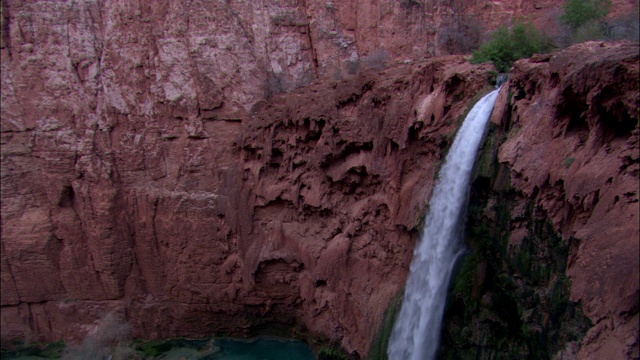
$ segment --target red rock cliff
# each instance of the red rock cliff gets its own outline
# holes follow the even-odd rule
[[[590,42],[577,45],[553,55],[538,56],[516,62],[513,75],[501,94],[493,117],[509,132],[508,141],[500,148],[499,161],[511,168],[510,183],[546,211],[556,230],[571,243],[567,274],[572,281],[571,301],[581,302],[583,310],[595,325],[587,333],[577,357],[583,359],[618,358],[639,358],[638,345],[640,289],[638,180],[640,159],[638,133],[640,95],[638,90],[639,68],[639,49],[637,43],[605,43]]]
[[[365,73],[280,96],[276,94],[316,77],[316,52],[328,55],[310,36],[309,20],[300,4],[215,6],[194,3],[188,10],[178,3],[20,3],[6,2],[3,9],[7,31],[3,33],[2,84],[2,339],[69,340],[88,333],[103,313],[116,309],[133,325],[135,337],[190,336],[223,332],[242,334],[258,326],[278,322],[302,327],[341,342],[349,350],[365,354],[388,302],[403,286],[414,240],[418,214],[425,207],[439,160],[468,101],[486,81],[487,66],[471,66],[458,56],[392,68],[381,74]]]
[[[490,67],[470,65],[457,56],[394,65],[380,74],[368,71],[387,59],[423,58],[424,54],[440,52],[435,44],[438,26],[452,9],[437,2],[328,2],[304,1],[189,3],[165,1],[57,2],[2,1],[2,339],[54,340],[80,338],[94,327],[101,315],[114,309],[124,314],[139,337],[192,336],[217,332],[240,333],[275,322],[302,327],[341,342],[346,349],[365,355],[389,300],[403,287],[419,220],[430,193],[437,168],[460,116],[484,83]],[[471,4],[484,16],[505,19],[558,6],[500,2]],[[592,336],[596,345],[609,338],[624,342],[621,333],[602,326]],[[622,309],[617,304],[607,303],[587,314],[599,319],[619,319],[605,313]],[[573,297],[597,303],[602,296],[576,285]],[[580,223],[557,217],[569,236],[579,237]],[[575,261],[569,271],[576,280],[592,268]],[[524,166],[505,149],[504,156],[518,174],[526,174]],[[554,81],[552,75],[540,72],[540,81]],[[617,204],[627,206],[624,190]],[[615,285],[602,280],[603,292]],[[620,231],[636,231],[633,227],[622,226]],[[618,97],[603,100],[617,105]],[[630,155],[630,170],[637,158]]]

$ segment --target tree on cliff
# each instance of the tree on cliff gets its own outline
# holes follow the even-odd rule
[[[472,63],[479,63],[491,61],[499,72],[508,72],[514,61],[523,58],[531,57],[534,53],[542,53],[550,50],[552,46],[550,40],[545,37],[536,27],[529,23],[518,22],[510,29],[506,27],[500,27],[493,33],[490,41],[482,45],[479,50],[475,51],[471,60]]]
[[[561,20],[570,26],[575,30],[591,21],[597,21],[605,17],[609,12],[612,6],[612,0],[567,0],[563,6],[565,13],[562,15]]]
[[[609,13],[612,7],[612,0],[567,0],[563,6],[565,13],[561,16],[560,20],[569,27],[569,40],[565,41],[566,45],[591,40],[614,40],[625,39],[638,41],[638,18],[637,13],[629,16],[606,20],[606,17]]]

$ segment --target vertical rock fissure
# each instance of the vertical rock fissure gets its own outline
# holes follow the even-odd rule
[[[431,360],[434,356],[438,346],[442,316],[446,299],[447,289],[453,267],[460,254],[461,221],[463,217],[463,206],[468,196],[470,179],[478,148],[498,94],[498,90],[494,90],[479,101],[471,110],[460,129],[451,147],[441,171],[430,202],[422,238],[415,249],[401,309],[390,339],[388,354],[391,360],[402,359]]]
[[[12,266],[9,260],[9,259],[8,255],[5,260],[7,265],[6,266],[7,273],[8,273],[11,280],[11,284],[13,285],[13,289],[15,289],[16,299],[17,302],[12,301],[12,302],[5,304],[7,305],[11,305],[18,304],[22,302],[22,300],[20,296],[20,292],[16,289],[18,289],[17,283],[12,268]],[[5,249],[4,243],[0,243],[2,254],[7,254],[6,250]],[[5,305],[4,300],[3,301],[3,305]]]

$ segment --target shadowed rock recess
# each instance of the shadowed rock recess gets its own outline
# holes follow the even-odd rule
[[[437,1],[379,1],[363,3],[356,1],[189,2],[173,1],[2,1],[1,72],[1,343],[77,341],[94,332],[106,314],[115,314],[130,324],[132,337],[145,339],[221,335],[246,336],[278,332],[333,342],[355,358],[367,357],[384,319],[385,311],[403,289],[420,224],[434,185],[436,172],[466,111],[485,89],[493,69],[490,65],[470,65],[462,56],[426,57],[441,52],[436,30],[451,10]],[[456,319],[501,302],[494,289],[497,276],[510,277],[509,292],[522,334],[560,333],[552,348],[576,353],[578,358],[637,357],[638,307],[638,47],[628,43],[585,43],[551,55],[518,62],[497,103],[485,170],[476,180],[470,225],[493,218],[496,206],[506,207],[498,231],[503,241],[499,261],[477,256],[478,271],[468,278],[475,284],[468,296],[450,302],[447,329],[457,327]],[[559,8],[555,2],[538,2],[540,7],[497,0],[490,5],[473,1],[466,12],[503,20],[487,23],[487,31],[511,16]],[[519,303],[523,291],[551,300],[555,287],[562,304],[588,320],[541,308],[539,317],[527,313],[533,305]],[[465,346],[505,350],[487,336],[467,337]],[[527,277],[534,263],[547,266],[534,281]],[[472,331],[483,331],[487,317],[474,320]],[[511,261],[526,247],[531,260]],[[556,319],[576,321],[557,331]],[[517,348],[518,354],[533,354],[529,348]],[[506,326],[497,314],[494,326]]]

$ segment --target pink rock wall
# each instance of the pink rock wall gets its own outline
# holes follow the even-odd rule
[[[428,198],[436,168],[456,123],[470,99],[486,81],[488,66],[471,66],[458,56],[393,68],[380,75],[371,72],[324,82],[287,95],[276,95],[315,77],[318,67],[309,35],[309,20],[298,3],[286,4],[183,5],[179,3],[6,2],[3,13],[8,22],[2,56],[2,338],[50,341],[81,339],[106,311],[119,311],[133,326],[135,337],[193,336],[220,333],[248,334],[251,329],[276,322],[331,338],[351,350],[365,355],[389,300],[402,288],[415,239],[415,226]]]
[[[219,332],[242,334],[276,322],[331,338],[350,351],[366,354],[386,306],[403,286],[416,234],[415,227],[429,197],[436,170],[469,99],[484,85],[489,66],[471,66],[458,56],[424,61],[426,55],[442,53],[437,44],[438,29],[454,10],[440,1],[281,1],[266,2],[98,1],[2,1],[1,87],[2,340],[77,340],[93,328],[102,314],[118,310],[133,326],[136,337],[195,336]],[[522,13],[540,19],[551,14],[558,4],[496,1],[466,4],[464,12],[481,18],[486,31]],[[380,73],[368,70],[385,61],[392,67]]]

